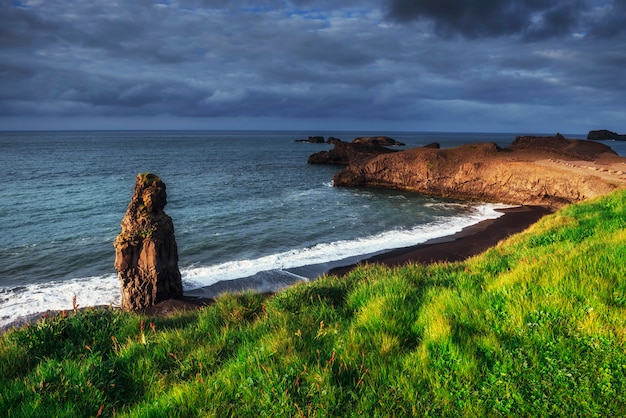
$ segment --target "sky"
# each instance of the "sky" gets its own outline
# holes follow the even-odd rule
[[[160,0],[0,0],[0,130],[105,129],[229,129],[334,130],[468,132],[569,133],[585,134],[591,129],[606,129],[626,134],[626,0]]]

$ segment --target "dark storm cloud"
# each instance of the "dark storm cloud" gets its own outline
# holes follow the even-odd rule
[[[590,20],[592,23],[590,30],[590,35],[602,38],[613,38],[626,33],[626,0],[614,0],[612,5],[597,10],[596,13],[591,13]]]
[[[581,123],[581,115],[596,115],[598,120],[625,108],[621,99],[626,88],[622,74],[626,59],[626,0],[547,1],[457,0],[347,0],[340,3],[329,0],[176,0],[117,2],[94,2],[90,0],[0,0],[0,130],[4,118],[34,117],[95,118],[161,117],[211,119],[216,118],[280,118],[304,123],[308,120],[349,120],[356,124],[377,122],[385,126],[419,129],[470,125],[489,129],[532,121],[544,125]]]
[[[358,49],[352,48],[344,42],[339,42],[333,39],[328,39],[324,37],[313,37],[311,38],[302,38],[297,40],[289,45],[289,49],[295,58],[308,61],[325,62],[339,66],[359,66],[371,63],[376,58],[363,52]]]
[[[583,29],[606,36],[613,35],[618,31],[622,31],[626,25],[626,9],[624,0],[616,0],[613,4],[602,2],[579,0],[466,0],[388,0],[386,7],[387,15],[390,19],[400,22],[407,22],[421,19],[432,23],[437,34],[447,37],[458,35],[470,38],[505,36],[510,35],[533,41],[560,36],[575,30]],[[599,3],[604,10],[592,13]]]
[[[0,47],[5,48],[26,47],[42,40],[40,37],[60,29],[58,24],[46,20],[35,14],[30,13],[26,10],[20,8],[12,7],[8,1],[3,1],[0,5]]]

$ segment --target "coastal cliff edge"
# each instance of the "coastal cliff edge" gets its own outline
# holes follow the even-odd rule
[[[334,186],[366,186],[396,188],[434,196],[522,205],[543,205],[558,207],[602,195],[626,187],[626,158],[618,156],[610,147],[593,141],[568,139],[559,134],[545,137],[533,136],[517,137],[510,146],[502,148],[493,143],[475,143],[447,149],[424,147],[377,155],[366,159],[354,159],[341,171],[334,176]]]

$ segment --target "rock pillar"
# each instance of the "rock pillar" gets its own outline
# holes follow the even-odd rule
[[[123,309],[132,311],[146,308],[165,300],[182,296],[182,285],[181,276],[178,266],[178,254],[172,219],[162,211],[166,204],[166,186],[157,175],[147,173],[137,175],[133,197],[121,223],[122,231],[117,237],[114,245],[116,253],[115,264],[121,286]]]

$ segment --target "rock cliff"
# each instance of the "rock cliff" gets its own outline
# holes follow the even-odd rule
[[[448,149],[420,148],[379,155],[369,159],[353,162],[334,177],[334,185],[339,186],[364,186],[389,187],[413,191],[428,195],[474,200],[509,203],[558,206],[609,193],[616,189],[626,187],[626,159],[618,156],[608,146],[590,141],[571,140],[558,135],[551,137],[518,137],[511,146],[502,149],[493,143],[478,143]]]
[[[166,187],[159,177],[153,174],[144,173],[137,176],[133,196],[121,224],[122,230],[114,244],[116,252],[115,265],[121,285],[122,297],[122,308],[126,310],[138,310],[147,308],[165,300],[182,296],[182,283],[178,263],[178,254],[172,219],[162,211],[167,203],[166,194]]]

